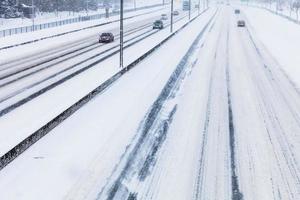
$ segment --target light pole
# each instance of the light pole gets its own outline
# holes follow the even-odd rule
[[[86,10],[88,16],[88,0],[86,0]]]
[[[56,17],[58,17],[58,6],[59,8],[58,4],[58,0],[56,0]]]
[[[191,18],[191,0],[189,0],[189,21]]]
[[[123,68],[123,7],[124,9],[123,2],[125,0],[120,0],[120,61],[119,65],[120,63],[120,68]]]
[[[200,0],[198,0],[198,15],[200,15]]]
[[[170,31],[172,34],[173,30],[173,18],[174,4],[173,6],[174,2],[173,1],[175,0],[171,0],[171,20]]]
[[[35,11],[34,6],[34,0],[31,1],[32,7],[32,11],[31,15],[32,19],[32,31],[34,31],[34,27],[35,29],[34,24]]]
[[[134,9],[136,12],[136,0],[134,0]]]

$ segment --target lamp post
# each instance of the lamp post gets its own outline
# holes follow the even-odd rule
[[[32,31],[34,31],[34,27],[35,29],[34,24],[35,11],[34,6],[34,0],[31,1],[32,7],[32,11],[31,15],[32,21]]]
[[[136,0],[134,0],[134,9],[136,12]]]
[[[189,0],[189,21],[191,18],[191,0]]]
[[[123,11],[124,7],[123,5],[124,1],[123,3],[124,0],[120,0],[120,61],[119,65],[120,63],[120,68],[123,68],[123,49],[124,51],[123,46]]]
[[[174,6],[174,2],[173,1],[175,0],[171,0],[171,20],[170,31],[172,34],[173,30],[173,16]]]

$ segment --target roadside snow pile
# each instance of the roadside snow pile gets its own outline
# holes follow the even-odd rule
[[[267,49],[282,68],[297,86],[297,88],[300,88],[300,59],[299,55],[300,49],[300,42],[299,38],[300,32],[300,26],[286,19],[268,12],[268,11],[257,8],[249,8],[243,8],[243,10],[245,15],[250,24],[249,24],[255,33],[255,34],[260,41]]]

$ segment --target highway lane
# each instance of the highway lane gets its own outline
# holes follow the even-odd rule
[[[136,136],[139,125],[166,83],[171,74],[192,42],[214,13],[212,9],[200,17],[176,35],[149,58],[131,72],[127,74],[102,95],[98,96],[86,106],[81,109],[52,132],[29,149],[10,165],[0,171],[0,190],[3,198],[8,198],[13,199],[22,196],[31,199],[82,199],[91,197],[92,200],[103,186],[126,149]],[[186,39],[180,48],[174,48],[174,43],[180,42],[184,36]],[[169,53],[169,59],[160,59],[162,53],[165,54]],[[34,184],[41,186],[36,192],[27,192],[38,186]],[[15,184],[14,189],[10,190],[11,183]],[[31,177],[30,184],[24,184]],[[49,171],[45,171],[47,166],[51,166]],[[20,169],[15,173],[16,167]],[[41,180],[44,184],[40,184]]]
[[[243,15],[235,17],[233,8],[228,7],[223,10],[203,47],[203,51],[199,53],[198,64],[193,71],[188,84],[181,92],[182,99],[177,105],[177,110],[170,125],[167,138],[158,154],[150,176],[143,182],[133,182],[127,177],[126,186],[136,193],[130,193],[138,199],[218,199],[230,199],[234,200],[243,199],[251,200],[262,199],[286,199],[295,200],[300,198],[299,176],[300,148],[299,150],[300,134],[299,114],[300,110],[300,93],[264,47],[260,45],[253,32],[247,28],[240,28],[236,26],[237,19],[243,19]]]
[[[1,52],[5,57],[0,59],[2,64],[7,64],[15,62],[19,62],[27,57],[32,57],[36,56],[37,58],[42,55],[46,56],[46,55],[50,56],[53,51],[57,51],[58,49],[62,50],[66,50],[72,46],[79,45],[83,42],[85,42],[93,37],[97,37],[100,32],[116,28],[119,24],[118,21],[111,23],[108,19],[108,24],[102,25],[104,26],[95,27],[64,35],[59,36],[54,38],[49,38],[45,40],[39,40],[36,42],[14,47],[13,49],[2,50]],[[154,16],[158,16],[163,13],[169,12],[168,5],[164,7],[152,12],[153,13],[147,12],[143,14],[139,14],[135,17],[134,15],[130,14],[130,18],[125,20],[125,24],[139,23],[140,21],[149,19]],[[38,46],[36,44],[43,45],[38,49],[34,49]],[[11,51],[15,52],[14,56],[9,55]],[[73,26],[73,30],[77,28],[76,26]],[[91,24],[95,25],[96,20]],[[127,16],[125,13],[125,19]],[[80,29],[83,26],[79,26]],[[35,33],[39,33],[38,31]],[[14,41],[11,42],[14,43]]]
[[[179,93],[179,98],[177,102],[177,111],[171,124],[168,132],[168,136],[156,159],[155,167],[153,166],[152,172],[146,180],[138,185],[138,189],[136,189],[138,199],[174,199],[178,200],[185,199],[197,200],[201,199],[205,200],[210,199],[231,199],[232,192],[231,183],[230,153],[229,142],[228,115],[226,75],[226,55],[226,33],[230,11],[223,8],[219,12],[205,40],[200,47],[197,57],[197,61],[185,83]]]
[[[182,99],[177,105],[177,111],[168,132],[169,137],[153,168],[153,172],[147,180],[136,189],[139,199],[147,199],[151,197],[155,199],[229,199],[233,200],[282,199],[296,200],[300,198],[300,184],[299,180],[300,170],[300,126],[299,122],[300,104],[300,93],[266,49],[259,43],[251,27],[239,28],[236,24],[238,19],[245,19],[243,15],[235,15],[233,7],[225,6],[221,12],[199,55],[198,62],[187,85],[182,91]]]
[[[250,25],[245,29],[231,29],[231,33],[230,42],[232,50],[230,54],[232,59],[231,65],[233,96],[234,108],[236,115],[237,147],[238,151],[239,175],[241,186],[245,199],[300,199],[300,178],[300,153],[299,155],[300,130],[299,115],[300,111],[300,96],[297,90],[270,55],[266,49],[258,42]]]
[[[118,35],[116,32],[112,32],[116,35],[116,41],[112,43],[104,45],[97,42],[99,38],[93,38],[94,42],[86,48],[70,49],[68,54],[58,56],[46,62],[42,61],[34,60],[34,62],[39,62],[42,64],[26,65],[14,66],[13,71],[9,68],[9,72],[2,71],[1,74],[3,78],[0,81],[0,94],[1,92],[0,101],[1,105],[0,106],[2,109],[21,100],[23,98],[29,95],[29,90],[33,93],[45,87],[51,83],[57,81],[58,77],[65,77],[96,61],[106,57],[111,53],[117,51],[119,47],[118,44]],[[159,18],[159,16],[144,21],[130,26],[131,27],[125,34],[125,46],[136,41],[144,38],[148,35],[158,32],[158,30],[152,30],[152,24],[154,20]],[[180,16],[176,16],[174,20],[177,22],[187,16],[184,12]],[[165,21],[166,29],[169,20]],[[13,74],[10,76],[6,75],[8,74]]]
[[[101,32],[112,32],[117,35],[119,34],[118,30],[119,28],[117,22],[107,27],[95,28],[93,29],[99,30],[97,34],[89,35],[85,37],[78,39],[76,37],[67,43],[64,43],[64,45],[58,45],[41,52],[27,55],[28,53],[25,54],[26,56],[11,60],[8,60],[1,63],[1,71],[19,67],[19,65],[24,65],[24,64],[28,66],[33,65],[57,56],[73,50],[80,49],[83,47],[89,46],[97,44],[98,39]],[[141,20],[137,20],[133,22],[124,23],[124,28],[125,32],[126,32],[136,27],[142,26],[152,22],[160,16],[160,13],[164,13],[162,12],[156,13],[152,16],[148,16],[147,18],[141,18]],[[56,37],[58,38],[49,39],[50,43],[54,41],[60,41],[60,37]],[[71,38],[74,36],[70,33],[67,37]]]
[[[95,67],[90,68],[82,73],[51,89],[0,118],[0,126],[2,130],[6,130],[0,135],[1,141],[0,150],[2,155],[17,144],[53,119],[61,113],[104,82],[121,69],[118,66],[118,55],[114,55],[102,62],[95,65]],[[126,65],[132,62],[154,46],[160,41],[167,37],[170,34],[168,29],[165,29],[126,49],[125,54],[127,55],[124,60]],[[175,24],[174,30],[179,28],[189,20],[185,19]],[[203,14],[206,19],[214,11],[210,11]],[[55,80],[59,80],[61,77],[55,77]],[[29,89],[24,94],[32,92]]]
[[[266,49],[259,43],[251,26],[237,27],[236,23],[238,19],[245,19],[245,15],[235,16],[233,7],[223,6],[205,33],[197,48],[197,53],[190,63],[193,67],[187,70],[186,77],[179,77],[178,86],[169,97],[172,99],[160,113],[167,129],[160,129],[162,121],[154,121],[142,147],[134,159],[130,160],[130,152],[136,145],[153,104],[173,71],[197,34],[214,12],[209,11],[194,22],[194,27],[176,35],[174,41],[164,46],[132,72],[126,75],[102,95],[96,98],[65,121],[0,172],[0,189],[3,196],[13,200],[20,196],[35,199],[46,198],[51,199],[104,199],[108,193],[112,193],[110,180],[121,180],[117,195],[141,199],[179,199],[213,199],[236,200],[279,199],[296,200],[300,199],[300,93]],[[117,179],[129,161],[133,161],[131,166],[124,179]],[[187,42],[180,48],[173,48],[183,37]],[[78,88],[80,80],[84,82],[92,80],[76,76]],[[40,183],[44,183],[37,191],[28,193]],[[0,120],[0,127],[10,121]],[[154,155],[148,162],[143,162],[150,155]],[[170,112],[175,104],[177,111]],[[169,56],[162,60],[161,54]],[[26,184],[29,178],[31,184]],[[141,45],[134,48],[140,49]],[[37,101],[32,106],[37,106]]]

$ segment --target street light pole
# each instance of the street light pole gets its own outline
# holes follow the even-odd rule
[[[171,20],[170,31],[172,34],[173,30],[173,18],[174,4],[173,6],[174,2],[173,1],[175,0],[171,0]]]
[[[136,0],[134,0],[134,9],[136,12]]]
[[[123,7],[124,9],[123,3],[124,3],[123,1],[125,0],[120,0],[120,68],[123,68],[123,49],[124,51],[123,46]]]
[[[34,31],[34,21],[35,13],[34,4],[34,0],[31,1],[32,7],[32,11],[31,15],[32,19],[32,31]]]
[[[189,0],[189,21],[191,18],[191,0]]]
[[[200,15],[200,0],[198,0],[198,15]]]
[[[88,0],[86,0],[86,12],[88,16]]]

